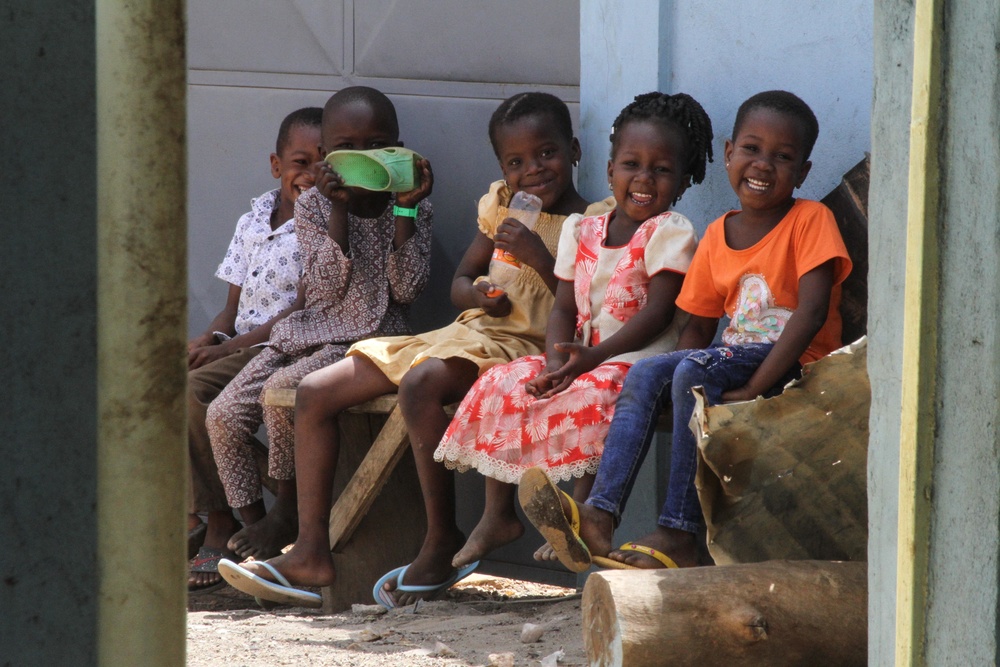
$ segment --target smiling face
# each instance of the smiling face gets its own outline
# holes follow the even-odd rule
[[[678,128],[671,124],[647,120],[638,120],[624,124],[616,133],[613,156],[608,164],[608,177],[617,206],[617,216],[639,223],[668,210],[687,186],[690,177],[685,173],[686,157],[685,142]]]
[[[288,132],[288,138],[280,154],[272,153],[270,158],[272,175],[280,180],[281,200],[294,203],[300,194],[314,185],[315,177],[313,165],[322,159],[319,150],[321,134],[319,128],[311,125],[293,125]]]
[[[568,141],[548,114],[535,114],[498,126],[496,130],[497,156],[506,182],[513,192],[522,191],[538,196],[542,201],[542,211],[558,214],[565,199],[575,192],[572,182],[573,163],[580,159],[580,146],[575,138]]]
[[[747,115],[734,138],[725,142],[725,160],[731,186],[739,198],[743,210],[764,212],[789,207],[793,202],[793,192],[804,182],[812,163],[805,159],[805,131],[800,121],[792,115],[766,108],[758,108]]]

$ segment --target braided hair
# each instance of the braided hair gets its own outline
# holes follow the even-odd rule
[[[682,93],[678,93],[671,95],[659,92],[651,92],[634,97],[634,101],[625,107],[614,121],[610,138],[612,156],[618,147],[617,141],[621,128],[630,122],[641,121],[656,121],[676,126],[683,137],[687,159],[685,173],[689,175],[693,183],[700,183],[704,179],[707,163],[712,161],[713,154],[712,145],[713,133],[710,118],[699,103],[692,96]]]
[[[499,127],[514,123],[524,118],[540,115],[548,115],[553,121],[559,134],[568,142],[572,142],[573,138],[572,122],[569,110],[565,103],[557,97],[548,93],[540,92],[526,92],[516,94],[502,102],[492,115],[489,122],[489,137],[495,153],[499,157],[499,151],[497,141],[497,134]]]

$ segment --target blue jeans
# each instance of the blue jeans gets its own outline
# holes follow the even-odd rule
[[[744,386],[772,349],[772,343],[718,346],[702,350],[684,350],[643,359],[634,364],[627,374],[607,437],[600,466],[587,504],[612,513],[617,524],[654,435],[658,418],[670,399],[673,405],[672,443],[669,478],[666,499],[658,521],[659,526],[695,533],[700,528],[702,516],[694,481],[697,464],[697,444],[689,424],[695,405],[691,387],[703,386],[710,405],[721,403],[721,395],[726,391]],[[787,382],[799,376],[802,367],[797,364],[765,396],[778,395]]]

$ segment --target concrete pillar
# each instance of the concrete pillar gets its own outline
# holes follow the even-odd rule
[[[1000,238],[996,232],[1000,221],[1000,140],[997,135],[1000,72],[995,35],[1000,31],[1000,17],[993,8],[968,0],[947,3],[942,22],[942,94],[935,100],[942,122],[937,132],[940,197],[935,216],[937,292],[924,299],[924,306],[935,311],[936,359],[903,358],[901,342],[907,201],[907,171],[914,48],[914,4],[895,0],[875,5],[875,88],[872,130],[870,321],[869,369],[873,395],[869,467],[870,557],[869,578],[869,664],[891,664],[896,656],[896,646],[910,618],[896,615],[896,575],[898,526],[906,523],[896,499],[909,491],[898,485],[904,366],[931,362],[937,396],[930,409],[933,423],[927,543],[913,545],[914,552],[925,550],[928,564],[913,579],[912,599],[924,601],[915,614],[916,652],[899,656],[898,664],[963,665],[996,663],[998,658],[998,562],[1000,558],[1000,414],[1000,341],[996,325],[1000,304]],[[904,564],[912,554],[907,550],[898,557]]]
[[[183,1],[140,0],[128,3],[98,1],[96,16],[97,53],[98,317],[98,531],[99,619],[97,633],[100,665],[181,665],[185,654],[185,529],[187,461],[184,391],[186,376],[186,267],[185,50]]]
[[[96,181],[94,88],[95,80],[94,6],[90,0],[40,0],[4,4],[0,24],[0,58],[4,71],[0,94],[0,154],[4,155],[0,194],[3,211],[3,249],[0,261],[0,422],[2,426],[0,499],[0,665],[93,665],[96,658],[97,589],[96,464]]]

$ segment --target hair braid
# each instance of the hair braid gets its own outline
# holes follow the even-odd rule
[[[617,148],[617,137],[622,127],[630,122],[651,120],[674,125],[679,129],[684,139],[686,152],[686,173],[690,176],[693,183],[699,183],[704,179],[707,163],[712,162],[713,156],[712,144],[713,132],[710,118],[700,104],[692,97],[684,93],[669,95],[658,91],[635,96],[634,101],[625,107],[614,121],[610,138],[612,155]]]

